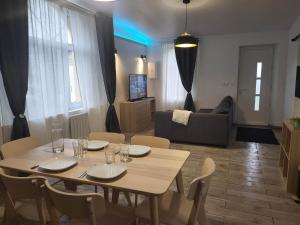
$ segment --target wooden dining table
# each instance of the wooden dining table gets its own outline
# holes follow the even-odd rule
[[[37,166],[46,160],[56,157],[73,156],[73,150],[72,143],[73,139],[64,139],[64,152],[60,153],[52,153],[51,144],[44,145],[24,152],[12,158],[7,158],[0,161],[0,167],[26,173],[58,178],[62,180],[81,184],[85,184],[101,186],[104,188],[109,188],[116,189],[133,193],[142,194],[149,198],[150,206],[150,213],[153,225],[159,225],[159,219],[158,198],[168,190],[172,182],[176,179],[178,191],[183,193],[183,186],[181,170],[190,153],[187,151],[170,149],[152,148],[150,153],[143,157],[137,157],[133,158],[126,164],[127,170],[125,174],[113,180],[105,180],[93,179],[87,176],[81,177],[89,168],[97,164],[101,164],[105,163],[105,151],[108,149],[115,149],[116,144],[110,144],[106,149],[98,151],[88,151],[83,158],[79,159],[77,165],[64,171],[57,172],[53,172],[42,170]],[[117,155],[116,161],[119,160]]]

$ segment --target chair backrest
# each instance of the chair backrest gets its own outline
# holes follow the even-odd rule
[[[207,194],[211,178],[216,169],[216,166],[214,161],[210,158],[206,158],[203,165],[201,169],[201,175],[192,181],[188,192],[188,199],[189,199],[194,201],[193,208],[193,209],[190,216],[190,223],[188,224],[196,224],[196,220],[197,220],[199,216],[199,212],[203,206],[202,210],[203,210],[206,199]]]
[[[67,193],[54,189],[46,180],[45,184],[44,193],[46,200],[49,213],[52,221],[54,225],[59,225],[59,219],[58,221],[57,211],[73,219],[86,219],[90,221],[90,225],[98,225],[102,222],[96,220],[105,214],[106,209],[105,206],[105,201],[102,196],[96,193],[87,193],[83,194],[73,193]]]
[[[144,145],[155,148],[169,148],[170,146],[170,141],[167,139],[158,137],[150,136],[140,135],[136,135],[131,138],[131,144],[134,145]]]
[[[6,143],[1,146],[1,156],[3,159],[11,157],[13,157],[24,152],[25,151],[30,150],[39,146],[39,142],[36,138],[32,137],[28,137],[24,138],[12,141]]]
[[[37,213],[41,224],[46,224],[46,216],[43,208],[41,186],[43,185],[46,179],[42,177],[37,176],[35,177],[16,177],[8,175],[2,172],[0,172],[0,176],[2,185],[6,193],[6,197],[8,201],[9,200],[11,205],[15,205],[13,204],[17,201],[28,199],[30,199],[35,200],[37,209]],[[15,214],[17,214],[16,211]]]
[[[88,137],[89,140],[102,140],[107,141],[111,143],[123,144],[125,141],[125,135],[120,133],[104,132],[91,132]]]

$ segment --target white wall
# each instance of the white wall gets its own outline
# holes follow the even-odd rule
[[[161,72],[161,47],[161,43],[159,42],[153,42],[151,46],[148,46],[148,59],[150,62],[154,62],[156,65],[156,71],[157,75],[156,79],[148,79],[148,96],[155,97],[156,97],[156,107],[158,110],[161,109],[161,97],[160,99],[161,93],[161,78],[160,80]]]
[[[287,31],[276,31],[272,32],[249,33],[239,34],[222,35],[214,36],[207,36],[200,39],[200,42],[198,72],[195,77],[195,90],[197,93],[195,97],[197,107],[208,108],[215,107],[222,98],[227,95],[232,96],[236,101],[237,97],[238,76],[239,56],[239,50],[241,46],[261,45],[270,44],[274,45],[275,49],[274,57],[272,83],[270,123],[272,125],[281,125],[283,116],[283,101],[286,65],[287,47]]]
[[[147,55],[147,47],[143,45],[130,41],[121,38],[115,37],[115,47],[118,53],[115,57],[116,61],[116,72],[117,76],[116,95],[115,105],[118,116],[119,116],[119,106],[122,101],[128,100],[128,74],[140,74],[147,73],[147,67],[145,62],[141,59],[140,55]]]
[[[286,77],[285,99],[284,111],[284,115],[285,119],[287,119],[295,115],[300,117],[300,109],[299,104],[295,103],[295,89],[296,73],[297,63],[299,59],[300,61],[300,54],[297,52],[300,52],[300,42],[299,40],[295,42],[291,42],[291,39],[295,37],[296,35],[300,33],[300,15],[295,22],[294,22],[289,31],[288,50],[287,66]]]
[[[239,57],[239,49],[241,46],[273,44],[275,47],[274,66],[273,71],[272,90],[270,124],[280,126],[282,122],[283,114],[283,109],[284,89],[286,68],[287,46],[288,31],[282,31],[251,33],[203,36],[200,39],[198,60],[199,60],[197,71],[194,78],[194,85],[193,89],[196,108],[214,108],[220,101],[224,97],[228,95],[232,96],[236,100],[237,98],[238,73]],[[149,48],[149,55],[154,54],[157,50]],[[156,80],[156,88],[160,89],[160,84],[161,80]],[[159,90],[156,90],[157,98],[159,98]]]

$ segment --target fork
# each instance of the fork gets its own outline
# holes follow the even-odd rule
[[[29,169],[33,169],[31,170],[38,168],[39,166],[40,165],[35,165],[33,166]]]
[[[86,176],[87,175],[87,171],[83,172],[78,178],[82,178]]]

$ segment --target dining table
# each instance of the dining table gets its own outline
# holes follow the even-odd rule
[[[90,167],[100,164],[105,164],[105,151],[112,149],[116,149],[117,144],[110,143],[106,149],[95,151],[88,151],[82,158],[78,159],[78,163],[74,166],[68,169],[59,172],[47,171],[39,168],[39,165],[49,159],[57,157],[74,157],[74,153],[72,143],[75,139],[64,139],[64,151],[60,153],[53,153],[51,143],[29,150],[27,150],[13,157],[0,160],[0,167],[6,169],[32,174],[57,178],[67,182],[100,186],[104,188],[109,188],[132,193],[141,194],[148,198],[150,203],[150,213],[153,225],[159,225],[159,215],[158,200],[170,187],[173,181],[176,180],[178,192],[184,193],[182,175],[182,168],[189,156],[190,152],[182,150],[155,148],[151,148],[150,153],[142,157],[131,157],[129,162],[126,163],[126,172],[121,176],[114,179],[95,179],[88,176],[82,176]],[[120,160],[117,157],[116,161]]]

